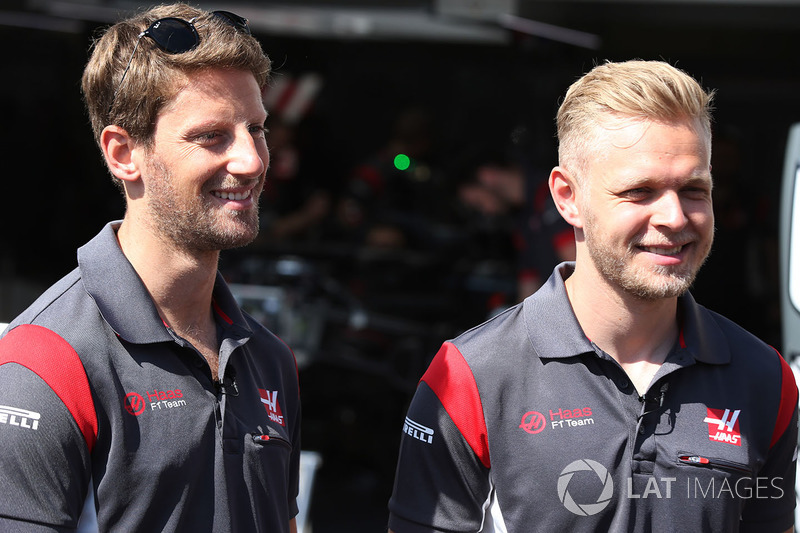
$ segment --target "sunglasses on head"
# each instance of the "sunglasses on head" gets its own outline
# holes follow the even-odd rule
[[[163,51],[170,54],[180,54],[193,50],[200,43],[200,37],[194,25],[197,17],[187,20],[174,17],[166,17],[155,21],[146,29],[138,35],[137,41],[118,85],[113,95],[109,110],[113,107],[118,93],[124,81],[142,37],[148,37]],[[228,11],[215,11],[210,14],[238,31],[248,35],[252,34],[247,19]]]

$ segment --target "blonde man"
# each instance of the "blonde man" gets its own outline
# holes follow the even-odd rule
[[[696,303],[688,290],[711,247],[714,230],[712,205],[710,95],[685,73],[663,62],[632,61],[600,65],[571,85],[558,112],[559,165],[552,170],[549,185],[555,204],[576,235],[576,262],[559,265],[545,286],[514,308],[444,344],[423,377],[407,414],[391,508],[390,527],[393,532],[558,531],[787,531],[793,527],[795,452],[797,437],[797,389],[788,366],[774,350],[728,320]]]

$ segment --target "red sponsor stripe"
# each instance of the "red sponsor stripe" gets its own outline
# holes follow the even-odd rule
[[[781,389],[780,404],[776,421],[770,445],[771,448],[782,436],[790,424],[794,411],[798,405],[798,390],[792,370],[777,350],[776,350],[781,366]]]
[[[96,413],[86,373],[78,355],[72,347],[57,334],[46,328],[35,325],[20,325],[9,332],[0,342],[0,364],[15,363],[25,367],[39,376],[61,400],[73,417],[85,439],[90,453],[96,441],[98,429]]]
[[[482,406],[474,376],[460,351],[451,343],[444,343],[434,358],[421,380],[431,388],[475,454],[486,468],[490,468],[490,459],[487,432]]]

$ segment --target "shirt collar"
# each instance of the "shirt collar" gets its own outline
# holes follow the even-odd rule
[[[683,326],[681,332],[681,347],[686,349],[697,361],[709,364],[728,364],[731,360],[731,348],[720,324],[726,319],[698,304],[690,293],[688,292],[679,298],[679,304],[682,308],[683,314]]]
[[[568,298],[564,282],[574,271],[574,262],[566,262],[557,266],[548,280],[537,292],[525,299],[523,308],[527,333],[539,358],[565,358],[587,353],[595,353],[594,347],[583,331],[575,315]],[[731,360],[730,348],[719,322],[722,318],[696,303],[692,295],[688,292],[679,298],[678,304],[681,308],[683,317],[679,349],[685,349],[697,361],[710,364],[726,364]]]
[[[168,332],[146,288],[133,267],[120,249],[116,236],[121,221],[114,221],[107,224],[99,234],[78,250],[78,262],[83,284],[87,293],[95,302],[102,316],[118,336],[131,343],[143,344],[172,341],[173,337]],[[215,310],[235,335],[248,338],[252,333],[237,304],[221,275],[217,273],[214,291]]]

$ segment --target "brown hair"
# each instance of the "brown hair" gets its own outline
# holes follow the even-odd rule
[[[597,66],[570,86],[557,113],[557,127],[559,143],[559,164],[575,173],[579,179],[586,169],[586,162],[599,154],[595,154],[600,127],[610,125],[615,120],[636,119],[669,122],[684,120],[694,121],[701,135],[710,147],[713,91],[707,92],[688,74],[662,61],[633,60],[619,63],[610,62]]]
[[[185,81],[193,72],[211,68],[227,68],[251,71],[260,87],[266,84],[270,70],[270,61],[255,38],[220,20],[208,12],[181,3],[158,6],[113,25],[96,41],[82,77],[82,90],[96,141],[106,125],[115,124],[125,129],[133,139],[147,144],[151,144],[157,115],[177,94]],[[197,47],[185,53],[172,54],[162,51],[150,38],[138,36],[155,21],[166,17],[176,17],[188,21],[192,20],[200,39]],[[121,86],[120,81],[130,58],[130,66]]]

